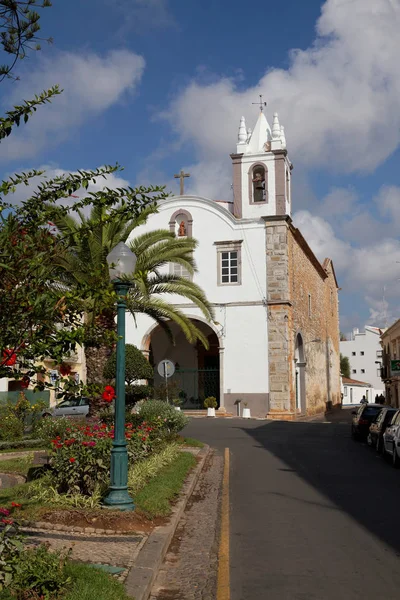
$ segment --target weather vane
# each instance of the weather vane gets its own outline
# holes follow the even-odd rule
[[[254,105],[258,104],[260,108],[260,111],[263,112],[264,108],[265,107],[267,106],[267,102],[263,101],[263,96],[261,93],[259,96],[260,99],[259,102],[255,103],[251,103]]]

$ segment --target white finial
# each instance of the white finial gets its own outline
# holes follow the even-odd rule
[[[240,122],[238,137],[238,143],[241,144],[245,144],[247,141],[247,134],[246,129],[245,120],[244,116],[242,116]]]
[[[247,143],[249,142],[252,134],[252,129],[249,127],[247,130]]]
[[[272,135],[272,139],[275,140],[279,140],[281,136],[281,130],[278,117],[278,113],[275,112],[273,116]]]
[[[282,148],[286,148],[286,141],[284,129],[284,127],[282,124],[281,129],[281,133],[280,138],[282,146]]]

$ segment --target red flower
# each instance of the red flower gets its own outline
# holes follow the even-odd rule
[[[23,505],[19,504],[21,503],[11,502],[11,506],[17,508],[19,508]]]
[[[107,402],[112,402],[112,401],[115,397],[115,391],[113,387],[108,385],[105,388],[102,395],[103,400]]]
[[[25,389],[29,387],[30,382],[30,378],[29,377],[25,375],[22,379],[21,382],[21,388]]]
[[[144,436],[143,438],[142,436],[142,441],[146,441],[147,438]]]
[[[13,524],[14,521],[11,519],[7,519],[3,518],[2,517],[1,522],[7,525],[9,525]]]
[[[9,349],[4,349],[2,355],[4,360],[3,361],[4,365],[8,366],[12,366],[16,363],[17,357],[16,353]]]
[[[70,459],[69,457],[69,462],[74,463],[76,460],[76,458],[72,457]]]

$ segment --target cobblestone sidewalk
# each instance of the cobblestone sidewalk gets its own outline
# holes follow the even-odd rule
[[[217,561],[220,508],[220,497],[223,467],[223,457],[213,451],[209,456],[174,536],[163,564],[157,577],[150,600],[215,600],[216,594]]]

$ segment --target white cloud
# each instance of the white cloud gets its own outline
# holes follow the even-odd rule
[[[0,146],[0,156],[1,160],[19,159],[35,156],[45,145],[53,145],[73,135],[85,120],[100,114],[120,100],[126,92],[134,92],[140,82],[145,63],[142,57],[129,51],[115,50],[102,57],[94,53],[80,54],[65,52],[56,52],[50,57],[41,57],[33,71],[27,71],[23,73],[19,82],[12,87],[12,92],[3,100],[3,104],[8,108],[24,99],[31,99],[36,94],[58,83],[64,91],[60,96],[55,97],[50,105],[39,107],[35,115]]]
[[[306,50],[293,50],[290,55],[290,65],[287,70],[265,67],[265,73],[257,84],[244,90],[234,79],[223,77],[209,84],[194,80],[174,99],[164,116],[182,140],[194,143],[198,157],[205,167],[216,158],[221,158],[234,149],[239,119],[243,112],[252,127],[256,112],[250,106],[260,92],[268,97],[269,112],[277,110],[286,128],[289,151],[297,162],[309,166],[328,165],[344,172],[373,169],[384,161],[398,146],[400,139],[400,113],[397,108],[400,89],[398,58],[400,51],[400,13],[398,0],[326,0],[316,27],[317,35],[314,44]]]

